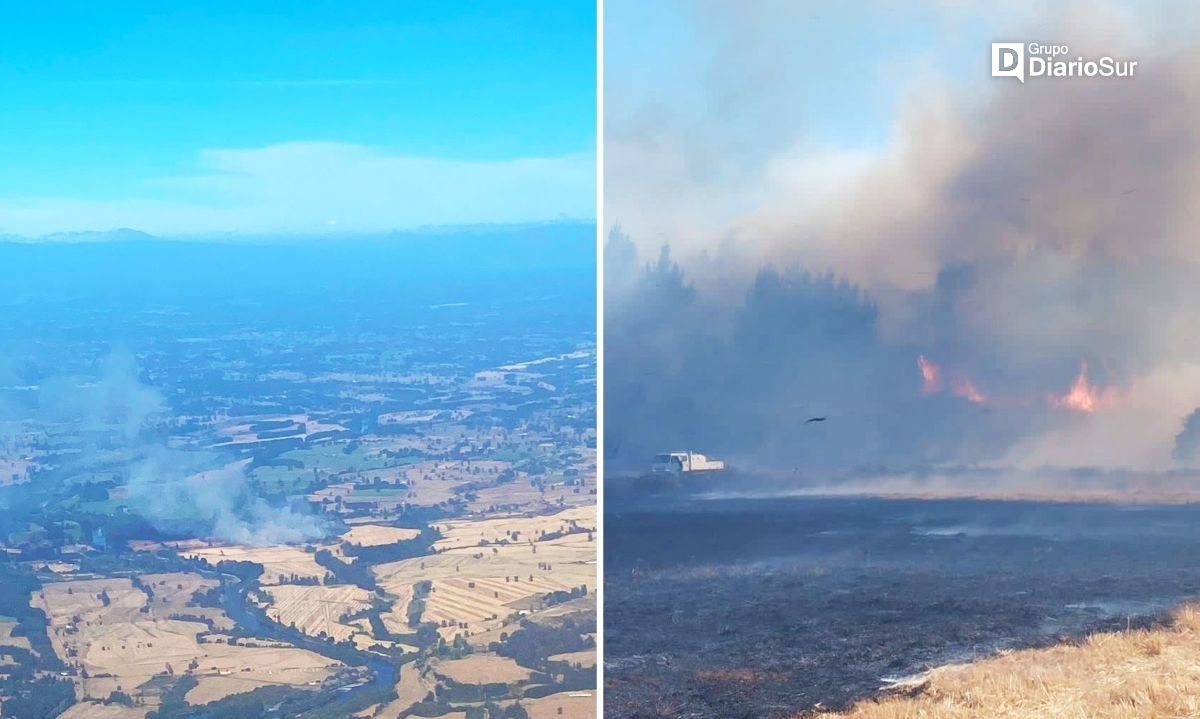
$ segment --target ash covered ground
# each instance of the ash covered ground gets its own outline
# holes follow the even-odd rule
[[[891,681],[939,665],[1001,650],[1056,642],[1092,631],[1150,624],[1165,609],[1200,592],[1200,506],[1143,506],[958,500],[898,500],[859,498],[708,499],[662,495],[610,500],[606,514],[605,715],[611,717],[787,717],[815,707],[839,707],[879,691]]]

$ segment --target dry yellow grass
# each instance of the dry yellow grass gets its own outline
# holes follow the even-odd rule
[[[74,705],[63,713],[59,715],[59,719],[143,719],[152,707],[127,707],[117,704],[106,705],[98,702],[82,702]]]
[[[17,627],[17,623],[13,621],[4,621],[0,623],[0,646],[13,646],[22,648],[26,650],[30,650],[31,646],[27,637],[21,636],[14,637],[12,634],[13,630]]]
[[[513,683],[528,680],[532,671],[516,663],[513,659],[490,654],[474,654],[461,659],[441,661],[432,666],[433,671],[437,674],[462,684],[482,684],[496,682]]]
[[[1147,630],[1095,634],[1081,641],[1048,648],[1016,651],[972,663],[938,668],[930,673],[919,695],[910,697],[889,697],[861,702],[845,713],[822,713],[814,716],[824,719],[1038,719],[1049,717],[1060,719],[1179,719],[1200,717],[1200,605],[1186,605],[1173,612],[1170,625]]]
[[[596,709],[596,696],[590,692],[566,692],[553,694],[548,696],[530,700],[526,699],[521,702],[531,719],[593,719],[597,716]]]
[[[210,590],[218,586],[218,581],[190,573],[175,572],[146,574],[141,577],[141,583],[153,593],[153,600],[148,600],[157,616],[167,616],[175,614],[209,618],[216,629],[229,630],[234,627],[233,621],[227,617],[222,609],[210,607],[189,606],[194,595],[202,591]]]
[[[262,547],[231,545],[225,546],[195,548],[180,554],[187,558],[203,559],[213,566],[222,561],[242,561],[260,564],[265,568],[260,582],[263,586],[285,583],[293,575],[303,578],[323,579],[328,571],[316,563],[314,556],[300,548],[286,545]],[[281,574],[285,581],[280,583]]]
[[[596,523],[596,509],[594,505],[567,509],[551,515],[521,516],[479,520],[455,520],[440,522],[435,526],[443,536],[433,545],[437,550],[479,546],[481,541],[492,543],[503,541],[514,544],[526,544],[537,540],[541,533],[566,532],[573,530],[594,530]]]
[[[363,715],[379,719],[398,719],[436,687],[436,682],[434,678],[425,674],[413,662],[400,667],[398,680],[396,686],[397,698],[386,705],[377,707],[371,712]]]
[[[563,661],[575,666],[590,667],[594,667],[596,663],[596,649],[591,649],[552,655],[548,658],[553,661]]]
[[[480,461],[467,461],[459,460],[445,461],[439,460],[421,462],[404,468],[397,476],[408,484],[410,490],[409,503],[424,506],[430,506],[454,498],[454,488],[470,482],[492,480],[511,465],[505,462],[484,460]]]
[[[496,486],[482,488],[474,493],[474,498],[468,502],[467,507],[470,512],[487,513],[498,507],[515,507],[518,511],[539,512],[552,511],[562,507],[585,506],[594,504],[595,497],[591,492],[595,487],[594,473],[586,478],[584,487],[566,486],[561,482],[547,482],[543,492],[531,485],[528,480],[523,478],[516,481]]]
[[[52,561],[44,563],[44,568],[57,574],[67,575],[79,571],[79,565],[75,563],[56,561]]]
[[[0,486],[12,484],[16,484],[28,481],[30,469],[35,465],[32,462],[18,457],[0,457]]]
[[[354,585],[325,586],[281,585],[264,589],[272,601],[266,612],[270,618],[286,626],[293,625],[300,631],[311,636],[327,635],[340,642],[361,630],[340,620],[344,616],[370,607],[371,593]]]
[[[117,688],[139,698],[141,685],[164,670],[195,675],[201,684],[186,695],[192,703],[203,703],[268,684],[303,686],[327,679],[339,664],[320,655],[294,647],[250,647],[203,640],[208,628],[204,623],[168,618],[179,611],[208,616],[218,625],[232,626],[230,619],[218,610],[184,606],[189,592],[210,586],[213,581],[194,575],[176,573],[147,575],[142,579],[154,592],[153,599],[125,578],[117,578],[48,583],[32,595],[30,605],[47,613],[49,640],[59,658],[81,671],[75,678],[79,700],[103,699]]]
[[[392,631],[407,631],[407,608],[412,596],[412,587],[417,581],[429,580],[433,589],[426,599],[422,620],[447,624],[438,631],[448,640],[459,634],[474,636],[502,627],[509,616],[527,606],[529,601],[553,591],[583,586],[594,589],[596,580],[596,543],[587,541],[586,535],[577,534],[528,545],[524,543],[488,547],[464,546],[421,557],[375,566],[374,570],[379,582],[388,592],[401,598],[390,613],[382,617]],[[478,536],[478,530],[463,527],[463,531]]]
[[[341,540],[350,544],[361,546],[375,546],[393,543],[406,540],[410,540],[420,536],[421,532],[417,529],[393,527],[375,524],[364,524],[353,527],[341,536]]]

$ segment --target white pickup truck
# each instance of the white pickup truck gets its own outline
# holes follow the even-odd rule
[[[651,473],[667,473],[674,474],[723,470],[726,466],[722,460],[708,459],[705,455],[689,451],[676,451],[655,455],[651,467]]]

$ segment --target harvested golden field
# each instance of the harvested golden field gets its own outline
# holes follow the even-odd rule
[[[218,608],[193,606],[188,605],[196,593],[209,590],[218,586],[218,581],[195,574],[178,572],[174,573],[147,574],[140,577],[141,583],[153,596],[148,601],[152,606],[156,615],[169,616],[173,614],[205,617],[212,621],[215,628],[221,630],[231,630],[235,624]]]
[[[552,661],[561,661],[566,662],[574,666],[593,667],[596,663],[596,651],[593,649],[553,655],[549,656]]]
[[[592,692],[563,692],[536,699],[522,700],[522,705],[526,710],[530,719],[595,719],[597,698]]]
[[[518,516],[479,520],[455,520],[439,522],[435,526],[443,536],[434,545],[434,549],[451,549],[465,547],[479,547],[481,542],[496,543],[501,541],[513,544],[534,542],[544,533],[590,530],[594,531],[596,523],[596,511],[594,505],[570,508],[550,515]]]
[[[191,538],[193,539],[164,541],[136,540],[130,541],[130,547],[135,551],[144,551],[153,552],[168,549],[183,553],[187,550],[206,548],[215,546],[214,540],[209,539]]]
[[[455,497],[454,488],[470,482],[494,480],[499,474],[509,467],[509,463],[496,461],[423,461],[406,467],[397,477],[409,484],[409,503],[421,506],[431,506]]]
[[[186,702],[193,705],[203,705],[232,695],[252,691],[263,686],[280,685],[300,688],[311,687],[315,690],[323,682],[332,676],[339,665],[320,655],[296,648],[278,649],[241,648],[240,653],[225,657],[210,657],[215,660],[210,664],[203,663],[198,671],[192,672],[198,679],[198,685],[185,695]]]
[[[399,669],[399,677],[396,685],[397,699],[383,706],[377,706],[371,712],[361,714],[376,719],[398,719],[415,704],[421,701],[429,692],[434,690],[437,682],[422,672],[414,663],[403,664]]]
[[[531,675],[532,671],[516,663],[513,659],[490,654],[473,654],[464,658],[437,662],[432,668],[435,673],[462,684],[482,684],[498,682],[511,683],[526,681]]]
[[[78,669],[76,694],[81,700],[105,698],[118,688],[138,698],[138,687],[163,671],[196,675],[200,684],[188,694],[189,701],[205,702],[267,684],[305,685],[327,679],[340,664],[314,653],[291,647],[247,647],[204,638],[209,629],[205,623],[168,618],[179,613],[209,616],[202,608],[185,607],[187,587],[202,589],[208,580],[183,574],[163,574],[144,577],[154,594],[154,599],[126,579],[105,579],[49,583],[31,597],[31,605],[47,613],[49,640],[59,658]],[[222,614],[213,618],[214,624],[229,625],[231,621]],[[142,696],[153,704],[156,696]]]
[[[12,484],[17,484],[28,481],[30,470],[34,465],[31,461],[17,457],[0,457],[0,486]]]
[[[817,713],[821,719],[1043,719],[1183,719],[1200,715],[1200,606],[1188,605],[1173,611],[1171,625],[1147,630],[1095,634],[1079,642],[1042,649],[1015,651],[967,664],[942,667],[930,672],[918,695],[910,697],[888,697],[863,702],[844,713]]]
[[[196,548],[180,552],[183,557],[202,559],[214,566],[221,561],[243,561],[257,563],[263,565],[264,569],[260,584],[264,585],[285,584],[291,576],[322,580],[328,572],[316,562],[314,556],[298,547],[284,545],[264,547],[257,547],[238,545],[225,546]]]
[[[46,569],[55,573],[65,575],[79,571],[79,565],[75,563],[56,561],[49,562],[45,562],[42,566]]]
[[[130,580],[118,578],[68,581],[46,584],[40,592],[34,594],[31,604],[45,612],[51,629],[73,625],[88,625],[105,621],[133,620],[141,616],[141,608],[147,603],[148,597],[144,592],[134,587]]]
[[[327,586],[279,585],[264,589],[272,600],[266,612],[271,619],[286,626],[294,626],[300,631],[311,636],[332,636],[338,642],[362,632],[359,628],[341,621],[342,617],[370,607],[370,592],[353,585]]]
[[[0,646],[12,646],[30,650],[31,648],[28,638],[23,636],[12,636],[12,632],[17,626],[16,621],[0,621]]]
[[[523,609],[522,600],[538,597],[554,591],[569,590],[571,586],[550,577],[534,575],[515,575],[508,578],[456,578],[433,580],[422,619],[444,625],[443,636],[451,639],[455,634],[484,632],[500,627],[513,612]]]
[[[530,616],[537,622],[549,626],[561,626],[565,618],[572,617],[580,613],[597,614],[597,595],[593,593],[586,596],[544,608]]]
[[[588,474],[583,486],[568,486],[562,482],[548,482],[543,491],[531,485],[526,478],[496,486],[482,488],[474,493],[474,498],[468,502],[467,507],[470,511],[482,513],[494,512],[496,508],[506,508],[511,507],[524,512],[548,512],[567,507],[595,505],[595,497],[593,493],[596,487],[594,467]]]
[[[127,707],[117,704],[106,705],[98,702],[82,702],[72,706],[63,713],[59,715],[58,719],[143,719],[153,707]]]
[[[419,529],[393,527],[375,524],[364,524],[353,527],[340,537],[343,542],[359,546],[375,546],[394,543],[419,537],[421,533]]]
[[[596,594],[589,595],[532,611],[521,619],[549,627],[561,627],[565,618],[570,617],[576,620],[581,614],[596,615]],[[501,641],[501,635],[513,632],[511,627],[499,626],[490,630],[477,632],[472,631],[467,641],[474,647],[480,648],[489,646],[491,642]],[[580,653],[588,653],[594,655],[594,650],[586,650]],[[582,635],[586,638],[595,639],[594,635]]]
[[[593,590],[596,579],[596,542],[588,542],[586,534],[576,534],[545,541],[484,547],[468,546],[445,550],[440,553],[376,566],[374,570],[381,585],[389,592],[404,598],[383,619],[392,631],[406,631],[408,607],[414,583],[427,580],[432,584],[421,619],[442,625],[441,634],[449,640],[458,634],[472,636],[502,627],[510,614],[526,609],[549,592],[585,586]],[[463,532],[475,531],[463,525]],[[482,520],[480,525],[494,520]]]
[[[413,584],[418,580],[407,581],[402,574],[390,580],[386,583],[380,582],[380,586],[396,598],[390,611],[381,613],[381,619],[388,630],[395,633],[405,633],[413,630],[408,623],[407,611],[414,595]]]

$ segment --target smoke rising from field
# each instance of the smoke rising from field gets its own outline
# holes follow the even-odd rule
[[[323,536],[324,530],[318,518],[295,507],[273,505],[252,492],[243,461],[214,469],[201,469],[196,453],[170,448],[167,441],[170,416],[169,405],[159,390],[141,380],[133,355],[118,352],[106,357],[95,380],[73,377],[56,377],[46,381],[40,391],[39,412],[43,418],[78,426],[86,440],[84,453],[104,452],[124,458],[124,504],[162,531],[176,532],[188,526],[218,539],[241,544],[263,545],[312,540]]]
[[[165,528],[179,522],[199,522],[210,529],[211,536],[234,543],[261,546],[283,543],[294,543],[318,539],[325,533],[318,518],[286,506],[273,506],[251,491],[243,464],[239,463],[212,470],[193,472],[183,471],[180,454],[160,448],[151,451],[133,467],[126,486],[129,500],[137,511],[155,524]]]
[[[606,217],[630,225],[609,239],[606,270],[606,442],[613,467],[639,467],[652,452],[685,447],[801,471],[847,467],[910,467],[943,462],[1029,467],[1171,468],[1194,461],[1194,421],[1182,436],[1185,420],[1200,404],[1200,191],[1200,52],[1170,41],[1182,27],[1196,28],[1193,11],[1148,18],[1089,2],[1050,17],[1021,17],[1010,37],[1063,39],[1076,55],[1138,58],[1136,78],[1017,81],[986,77],[986,43],[969,83],[927,81],[900,106],[884,146],[861,149],[814,147],[779,126],[788,88],[775,73],[738,72],[740,58],[710,76],[712,97],[727,98],[735,85],[739,118],[776,113],[759,143],[734,122],[744,151],[717,127],[704,127],[709,145],[737,155],[736,208],[704,200],[722,188],[710,173],[696,190],[676,175],[662,214],[653,211],[653,193],[636,177],[665,173],[664,145],[650,142],[648,115],[615,126],[607,186],[620,187],[626,175],[635,189],[614,192]],[[716,49],[787,40],[778,27],[805,21],[783,11],[743,22],[714,22],[722,6],[705,4],[699,32]],[[938,392],[925,386],[918,358],[926,358],[941,378]],[[830,418],[817,426],[803,423],[815,414]],[[753,57],[773,56],[760,46]]]

